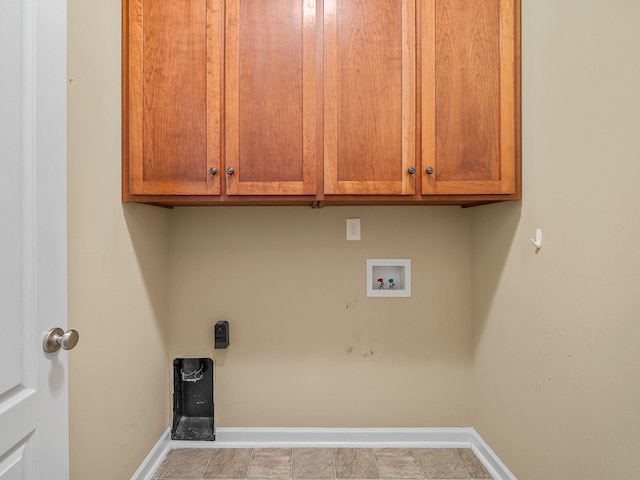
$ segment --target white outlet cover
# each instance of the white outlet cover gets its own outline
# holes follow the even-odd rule
[[[360,218],[346,218],[346,240],[361,240],[361,227]]]

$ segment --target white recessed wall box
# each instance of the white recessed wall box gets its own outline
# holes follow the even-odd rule
[[[411,297],[411,259],[367,259],[367,297]]]

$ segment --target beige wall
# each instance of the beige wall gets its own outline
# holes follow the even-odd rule
[[[120,45],[119,38],[120,6],[119,1],[69,0],[68,67],[70,82],[68,94],[69,315],[69,326],[80,331],[80,343],[70,354],[70,449],[71,479],[76,480],[106,480],[130,478],[166,428],[166,406],[163,400],[170,395],[165,376],[166,334],[167,210],[140,205],[122,205],[120,201]]]
[[[216,413],[218,426],[394,427],[445,426],[466,426],[470,424],[471,364],[469,224],[466,211],[449,207],[424,208],[362,207],[312,209],[308,207],[218,207],[210,208],[178,208],[170,214],[170,250],[169,343],[171,356],[212,356],[216,362]],[[412,298],[367,298],[366,289],[366,258],[412,258]],[[213,324],[222,318],[230,322],[231,347],[227,350],[213,350]],[[363,240],[345,241],[345,218],[361,217]]]
[[[636,478],[640,395],[640,215],[637,208],[638,182],[640,175],[640,94],[640,61],[638,56],[640,3],[636,1],[599,2],[561,2],[548,0],[523,3],[523,204],[500,204],[472,210],[472,278],[474,329],[474,426],[520,480]],[[538,254],[529,240],[537,227],[543,230],[544,246]]]

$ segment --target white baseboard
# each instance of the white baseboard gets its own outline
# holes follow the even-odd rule
[[[482,438],[473,428],[474,440],[471,447],[473,451],[483,464],[496,480],[517,480],[516,478]]]
[[[169,427],[161,436],[140,466],[136,471],[131,478],[131,480],[149,480],[153,475],[163,460],[172,448],[171,442],[171,430]]]
[[[170,441],[170,430],[166,431],[131,480],[149,480],[170,448],[253,448],[276,447],[286,448],[309,447],[389,448],[470,448],[482,462],[495,480],[517,480],[476,431],[472,427],[450,428],[365,428],[361,429],[343,428],[243,428],[221,427],[216,429],[216,440],[211,442],[207,441]]]
[[[221,448],[296,447],[368,447],[373,448],[398,447],[469,448],[472,441],[472,429],[466,428],[216,428],[216,442],[178,442],[180,446],[190,444],[197,448],[198,445]]]

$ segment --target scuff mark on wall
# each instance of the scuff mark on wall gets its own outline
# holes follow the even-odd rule
[[[373,349],[369,349],[369,350],[364,352],[360,354],[361,357],[366,358],[374,355],[374,353]],[[355,351],[355,347],[351,345],[347,345],[345,349],[346,354],[350,354],[354,352]]]

